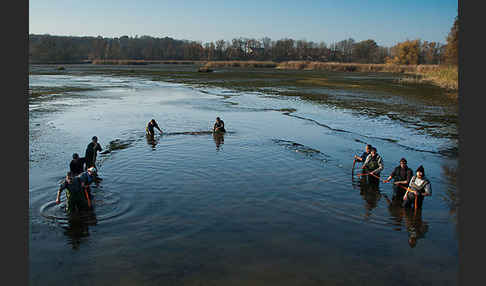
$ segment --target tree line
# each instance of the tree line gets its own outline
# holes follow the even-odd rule
[[[385,63],[408,64],[437,64],[448,63],[457,64],[457,35],[459,28],[459,22],[457,16],[445,43],[423,41],[419,39],[401,42],[391,47],[381,47],[372,39],[357,42],[351,38],[327,45],[325,42],[316,42],[286,38],[275,41],[267,37],[261,39],[247,38],[235,38],[230,41],[220,40],[213,42],[204,43],[196,41],[179,40],[168,37],[160,38],[148,36],[135,37],[123,36],[118,38],[62,36],[29,34],[29,62],[33,63],[52,62],[80,62],[88,60],[206,60],[214,61],[221,60],[255,60],[280,62],[296,60],[330,62]]]

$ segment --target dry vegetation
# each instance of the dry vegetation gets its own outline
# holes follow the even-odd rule
[[[436,70],[440,69],[438,65],[407,65],[385,64],[372,64],[350,63],[326,62],[297,61],[296,61],[289,61],[278,64],[277,69],[290,69],[313,70],[335,71],[342,72],[348,71],[363,72],[383,72],[404,73],[421,71],[422,72],[427,72]]]
[[[210,68],[215,68],[232,67],[253,68],[273,68],[277,66],[277,63],[276,63],[272,61],[210,61],[205,64],[205,67]]]
[[[418,84],[423,83],[431,83],[446,89],[453,91],[458,91],[458,70],[457,66],[440,66],[439,68],[430,70],[426,70],[418,69],[413,72],[408,72],[409,76],[406,77],[399,80],[400,83],[414,83]]]
[[[452,91],[458,91],[458,71],[457,66],[451,65],[405,65],[388,63],[384,64],[341,63],[337,62],[294,61],[288,61],[279,63],[272,61],[226,61],[172,60],[108,60],[93,60],[92,64],[127,65],[166,64],[176,64],[197,65],[201,66],[200,71],[211,71],[216,68],[226,68],[230,67],[249,68],[274,68],[282,70],[315,70],[335,72],[381,72],[402,73],[408,75],[399,80],[400,83],[413,83],[417,84],[426,83],[431,83]]]

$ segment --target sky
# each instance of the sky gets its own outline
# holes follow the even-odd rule
[[[239,1],[227,0],[200,1],[186,0],[136,0],[85,0],[81,1],[69,0],[29,0],[29,34],[44,34],[68,36],[99,36],[111,38],[125,36],[136,36],[169,37],[180,40],[191,40],[205,43],[220,40],[230,41],[235,38],[250,38],[259,39],[267,37],[273,40],[288,38],[295,40],[303,40],[329,44],[351,38],[358,42],[369,39],[375,40],[378,45],[389,47],[406,40],[420,39],[424,41],[446,43],[446,38],[458,13],[458,2],[449,0],[409,0],[403,1],[387,0],[323,0],[319,1],[303,0],[243,0]]]

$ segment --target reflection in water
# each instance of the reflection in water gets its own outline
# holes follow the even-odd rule
[[[407,229],[409,233],[409,237],[408,242],[411,248],[416,246],[418,239],[425,237],[425,234],[428,230],[428,224],[422,220],[422,213],[421,209],[414,211],[410,209],[404,209]]]
[[[445,177],[448,182],[447,187],[448,185],[446,192],[440,197],[446,202],[449,207],[449,211],[451,215],[455,215],[457,211],[460,202],[457,188],[457,170],[456,168],[443,165],[442,168]]]
[[[443,173],[447,182],[447,188],[442,195],[441,193],[441,198],[445,201],[449,208],[449,213],[452,217],[456,225],[455,224],[456,229],[456,233],[459,234],[459,225],[457,219],[457,211],[459,210],[460,202],[460,198],[459,191],[457,188],[457,168],[452,167],[444,165],[442,167]]]
[[[367,182],[366,177],[367,176],[362,176],[359,182],[360,192],[360,194],[363,198],[365,202],[365,218],[369,218],[373,209],[375,209],[380,198],[381,198],[381,194],[379,188],[379,184],[375,184]]]
[[[89,226],[96,225],[97,221],[95,213],[91,210],[90,212],[75,216],[71,216],[69,220],[67,225],[62,227],[65,229],[64,234],[67,236],[68,242],[76,251],[79,247],[84,238],[89,236]]]
[[[152,148],[154,151],[155,149],[155,147],[158,143],[158,139],[155,138],[154,135],[150,135],[146,134],[147,144],[153,147]]]
[[[218,150],[219,152],[220,146],[220,145],[224,144],[224,133],[215,133],[217,132],[213,133],[213,138],[216,145],[216,150]]]
[[[395,200],[391,201],[384,193],[384,196],[387,201],[388,205],[388,209],[391,217],[393,229],[399,231],[402,229],[402,223],[404,222],[406,228],[408,233],[408,243],[411,248],[415,247],[417,243],[418,239],[424,238],[427,231],[429,227],[427,222],[422,220],[422,209],[417,209],[416,211],[410,208],[405,208],[401,207],[399,200]]]

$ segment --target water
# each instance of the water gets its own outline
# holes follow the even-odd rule
[[[456,285],[458,263],[456,217],[452,194],[457,194],[454,173],[458,158],[440,151],[458,147],[456,141],[432,136],[385,116],[369,117],[348,110],[294,97],[270,96],[261,92],[237,92],[222,88],[197,86],[153,80],[145,76],[124,77],[103,73],[88,74],[74,73],[59,75],[30,74],[29,85],[34,90],[64,89],[58,93],[35,97],[29,101],[29,196],[29,272],[31,285],[65,285],[68,281],[78,285],[134,284],[215,285],[269,285],[361,284],[378,285]],[[425,199],[423,211],[417,215],[388,205],[392,190],[391,185],[382,183],[377,190],[370,190],[351,174],[353,154],[362,154],[365,143],[373,144],[384,159],[386,176],[391,172],[401,157],[406,157],[413,171],[422,164],[432,184],[433,196]],[[80,223],[68,222],[61,206],[54,203],[58,185],[68,168],[72,153],[82,154],[93,135],[97,135],[105,153],[97,155],[102,182],[100,188],[93,188],[95,208],[94,216]],[[151,141],[144,134],[145,124],[154,117],[164,132]],[[214,137],[209,131],[217,115],[224,120],[228,134]]]

